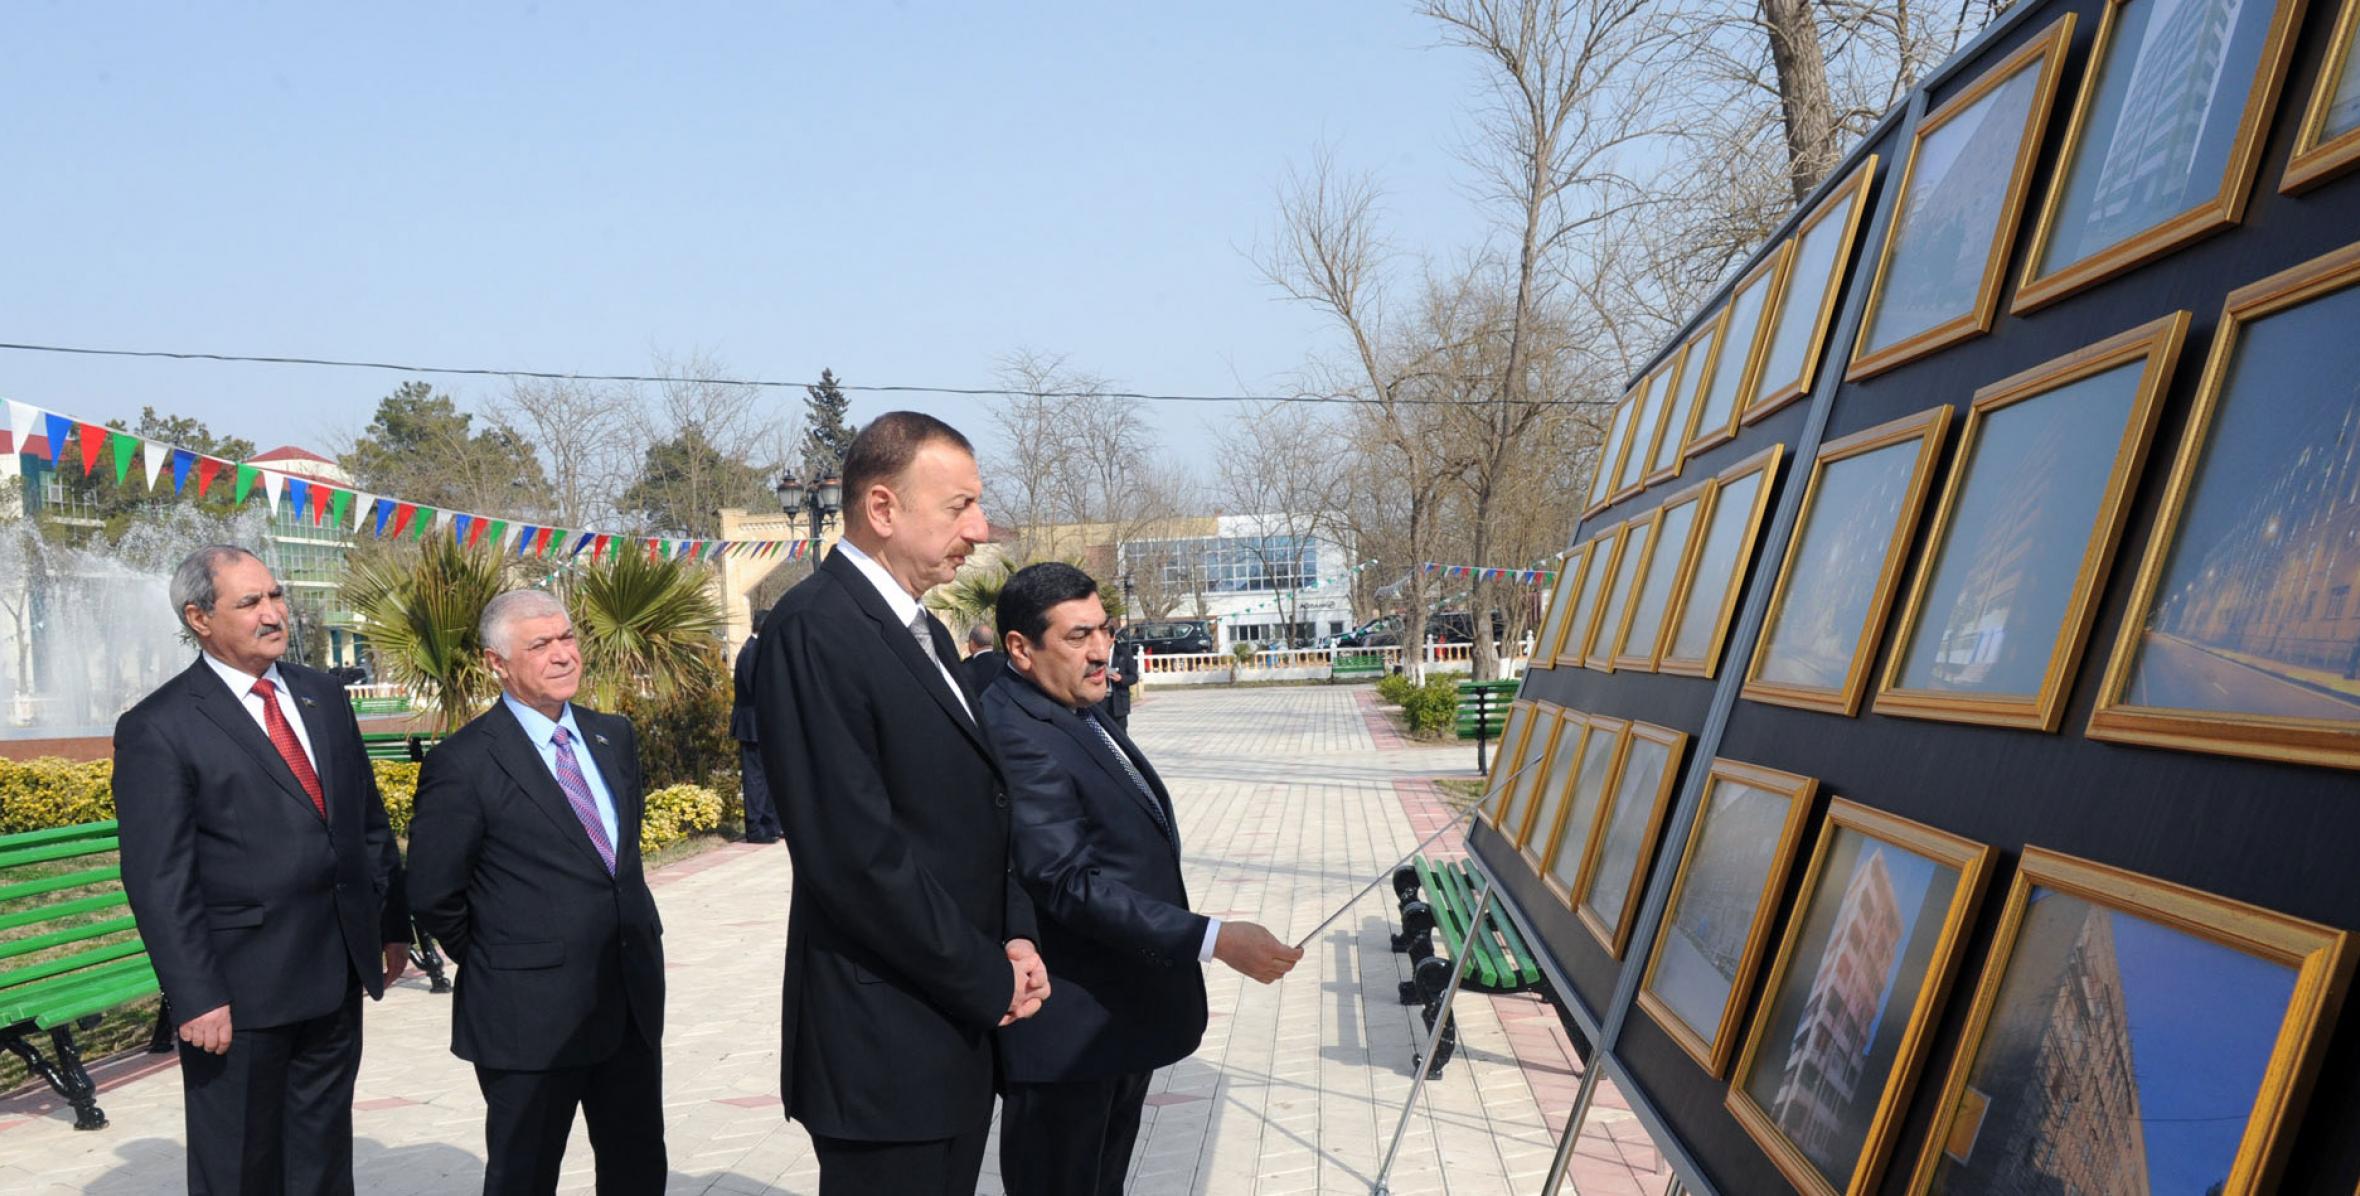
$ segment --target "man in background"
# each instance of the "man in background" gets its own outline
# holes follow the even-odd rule
[[[967,656],[960,666],[970,691],[979,692],[990,685],[1005,664],[1005,655],[994,647],[993,631],[987,622],[978,622],[970,628],[966,636]]]
[[[755,611],[752,615],[752,630],[735,659],[730,734],[740,744],[741,782],[746,842],[772,844],[780,840],[781,829],[758,747],[759,735],[754,696],[756,667],[759,659],[758,637],[767,612]]]
[[[1117,637],[1113,643],[1107,674],[1108,690],[1104,705],[1107,715],[1121,728],[1127,731],[1127,720],[1132,707],[1131,691],[1137,680],[1139,646],[1136,640],[1120,638],[1126,626],[1126,620],[1117,619],[1112,622],[1112,633]]]
[[[1010,665],[982,698],[1015,798],[1015,866],[1038,911],[1041,950],[1057,997],[1036,1017],[1001,1031],[1007,1083],[1002,1109],[1000,1167],[1010,1196],[1098,1196],[1121,1192],[1152,1072],[1194,1052],[1208,1020],[1202,962],[1215,958],[1261,984],[1276,982],[1302,957],[1259,925],[1190,913],[1175,818],[1168,791],[1145,756],[1103,712],[1111,635],[1095,581],[1069,564],[1050,562],[1026,567],[1003,587],[996,610]]]
[[[565,606],[545,590],[517,590],[493,598],[478,621],[486,662],[503,687],[502,699],[430,752],[420,775],[411,830],[410,897],[419,921],[460,965],[452,1007],[452,1052],[474,1063],[486,1106],[486,1196],[554,1194],[577,1106],[585,1114],[602,1196],[662,1193],[668,1173],[663,1135],[661,1056],[665,987],[661,924],[639,857],[643,786],[635,733],[628,719],[575,706],[583,662]]]
[[[352,1098],[361,1052],[360,994],[376,999],[405,970],[411,934],[394,841],[350,702],[334,678],[281,660],[290,640],[286,594],[265,563],[241,547],[211,544],[180,561],[168,585],[175,614],[201,651],[196,661],[117,720],[113,790],[120,826],[122,879],[140,934],[178,1028],[187,1135],[187,1185],[191,1193],[352,1193]]]

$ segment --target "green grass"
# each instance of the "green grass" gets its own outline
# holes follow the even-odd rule
[[[1480,800],[1488,782],[1482,779],[1441,778],[1435,780],[1434,784],[1453,805],[1463,808]]]

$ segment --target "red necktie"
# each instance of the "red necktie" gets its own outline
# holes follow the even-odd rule
[[[258,679],[250,691],[262,698],[266,729],[271,742],[310,798],[323,819],[327,818],[322,787],[315,771],[291,725],[275,700],[276,687],[269,679]]]

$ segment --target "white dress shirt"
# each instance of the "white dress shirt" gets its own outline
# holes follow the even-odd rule
[[[839,539],[835,550],[844,554],[874,587],[885,601],[905,633],[909,631],[909,624],[923,609],[918,599],[912,595],[880,564],[847,539]],[[973,713],[958,682],[938,652],[930,647],[926,654],[936,665],[939,673],[961,707],[973,719]]]
[[[568,703],[562,707],[560,717],[554,721],[504,692],[501,698],[521,725],[554,780],[558,775],[554,734],[561,725],[569,732],[569,746],[588,787],[610,847],[620,848],[618,817],[610,790]]]
[[[317,757],[308,737],[308,731],[302,718],[296,696],[292,694],[275,662],[259,677],[244,672],[207,653],[201,653],[202,658],[231,690],[268,739],[269,732],[263,699],[252,691],[257,680],[269,680],[274,687],[276,701],[316,773],[318,769]]]

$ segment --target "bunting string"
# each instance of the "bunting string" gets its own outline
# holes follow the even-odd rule
[[[206,499],[219,480],[228,478],[233,506],[245,506],[259,486],[274,516],[284,505],[297,521],[381,539],[422,541],[429,536],[449,536],[458,545],[526,557],[572,561],[587,552],[592,563],[632,542],[643,543],[650,558],[708,565],[728,560],[801,560],[817,548],[812,539],[732,540],[627,536],[598,530],[544,526],[521,519],[445,510],[389,496],[372,494],[303,473],[210,456],[9,399],[5,404],[8,428],[0,432],[0,452],[44,457],[57,470],[73,462],[88,476],[110,468],[116,485],[131,486],[134,462],[148,491],[160,492],[167,478],[174,494]]]
[[[1426,561],[1421,566],[1422,571],[1451,578],[1485,581],[1503,581],[1547,587],[1555,584],[1557,574],[1555,570],[1446,564]]]

